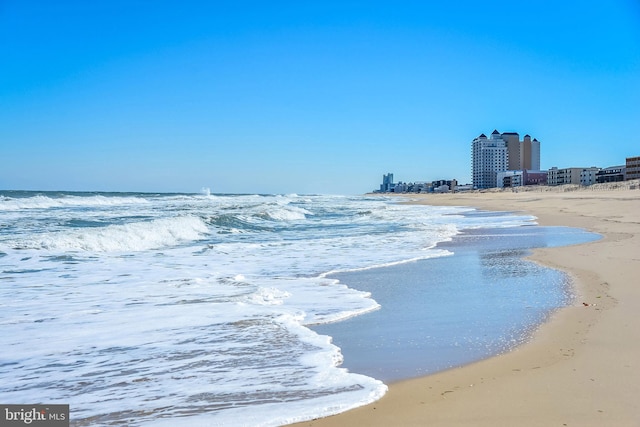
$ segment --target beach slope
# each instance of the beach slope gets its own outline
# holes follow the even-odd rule
[[[568,272],[574,280],[576,299],[572,306],[562,309],[536,331],[530,342],[506,354],[432,375],[391,384],[387,395],[373,404],[331,417],[298,424],[306,426],[348,426],[352,425],[383,426],[397,425],[408,426],[640,426],[640,236],[640,189],[610,191],[532,192],[498,192],[403,196],[413,203],[440,205],[471,206],[486,210],[515,211],[535,215],[540,225],[556,225],[578,227],[601,234],[604,239],[581,245],[536,250],[531,258],[537,262]]]

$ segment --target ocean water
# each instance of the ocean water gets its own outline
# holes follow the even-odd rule
[[[342,367],[343,353],[330,337],[313,329],[373,315],[382,308],[370,291],[357,289],[358,278],[376,268],[414,267],[425,260],[450,258],[456,248],[442,246],[463,230],[520,229],[534,223],[534,217],[511,214],[481,214],[470,208],[402,205],[384,197],[107,193],[21,192],[0,191],[0,395],[5,403],[69,403],[73,425],[121,425],[134,426],[187,425],[272,426],[334,414],[375,401],[387,391],[386,385],[370,372]],[[508,307],[513,294],[501,300],[497,302]],[[473,298],[484,299],[482,293],[470,289]],[[451,325],[456,323],[456,313],[448,313]],[[562,283],[550,285],[565,293]],[[452,326],[444,323],[444,336]],[[401,293],[411,296],[410,286]],[[525,320],[522,329],[532,326]]]
[[[388,382],[420,376],[459,366],[511,350],[529,340],[532,332],[556,310],[575,301],[570,281],[565,273],[542,266],[526,259],[532,249],[583,243],[599,239],[598,235],[574,228],[523,226],[503,228],[468,229],[438,247],[454,252],[452,256],[432,258],[402,265],[339,274],[335,277],[355,288],[370,292],[381,306],[379,310],[341,322],[311,327],[318,333],[332,336],[334,344],[340,347],[345,359],[343,367]]]

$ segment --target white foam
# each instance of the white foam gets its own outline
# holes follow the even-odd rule
[[[98,195],[87,197],[68,195],[62,197],[54,198],[42,195],[25,198],[18,198],[4,197],[0,198],[0,211],[12,211],[36,209],[66,208],[73,207],[110,207],[124,205],[148,205],[149,201],[140,197],[109,197]]]
[[[388,204],[380,199],[321,196],[210,196],[200,195],[148,196],[114,196],[5,198],[0,201],[0,241],[0,249],[7,255],[0,257],[0,299],[3,303],[0,342],[5,363],[11,368],[0,371],[0,392],[7,401],[53,401],[71,404],[78,419],[137,410],[135,418],[117,421],[135,425],[242,425],[278,425],[326,416],[374,401],[383,395],[387,387],[379,381],[340,369],[342,354],[328,337],[318,335],[306,327],[313,324],[333,322],[380,308],[372,296],[326,277],[329,272],[362,270],[450,254],[433,246],[452,237],[465,227],[528,223],[522,217],[477,219],[455,215],[465,209]],[[33,377],[18,377],[22,371],[34,373]],[[230,218],[229,225],[211,218]],[[84,226],[74,224],[79,221],[92,221]]]
[[[276,206],[270,206],[264,213],[268,218],[279,221],[289,221],[304,220],[307,215],[313,215],[310,211],[302,208],[291,206],[285,206],[290,201],[286,201],[286,203],[279,204]]]
[[[290,293],[282,291],[276,288],[259,288],[257,292],[254,293],[247,297],[246,301],[254,304],[267,305],[282,305],[286,298],[290,297]]]
[[[163,218],[150,221],[130,223],[123,225],[114,225],[98,228],[85,228],[41,234],[28,238],[16,240],[7,244],[22,249],[43,249],[53,251],[83,251],[106,252],[141,251],[162,248],[200,239],[208,232],[208,227],[200,218],[189,216],[170,218]]]

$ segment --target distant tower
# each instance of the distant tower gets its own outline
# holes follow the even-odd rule
[[[531,138],[529,135],[525,135],[523,141],[521,141],[521,153],[520,170],[540,170],[540,142],[536,139],[531,140]]]
[[[530,135],[525,135],[523,140],[520,144],[522,148],[521,149],[521,158],[520,163],[519,170],[531,170],[532,143]]]
[[[540,170],[540,143],[535,137],[531,143],[531,159],[530,170]]]
[[[383,175],[383,182],[380,187],[380,191],[383,192],[390,192],[394,185],[393,180],[393,173],[389,173],[385,175]]]
[[[540,171],[540,142],[536,139],[531,139],[530,135],[525,135],[523,140],[519,140],[519,134],[515,132],[509,132],[501,133],[494,129],[489,139],[483,133],[472,141],[472,180],[474,188],[492,188],[501,186],[497,181],[497,173],[507,171],[522,171],[527,170]]]
[[[506,171],[508,164],[508,152],[507,143],[496,129],[488,139],[483,133],[472,141],[472,179],[473,187],[480,189],[497,187],[497,172]]]
[[[508,156],[508,161],[507,170],[521,170],[522,159],[523,153],[521,142],[519,139],[519,134],[514,132],[506,132],[501,134],[501,135],[507,146]]]

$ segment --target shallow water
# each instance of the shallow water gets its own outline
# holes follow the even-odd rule
[[[531,249],[582,243],[597,239],[597,235],[572,228],[527,226],[512,228],[469,230],[438,246],[454,253],[452,257],[428,259],[401,265],[358,272],[337,274],[336,278],[356,289],[369,292],[381,306],[379,310],[338,323],[314,326],[316,332],[332,336],[335,344],[340,347],[345,359],[343,366],[352,371],[387,381],[394,381],[429,374],[482,359],[508,350],[526,341],[532,329],[544,321],[551,312],[570,303],[572,298],[570,283],[566,274],[525,260]]]

